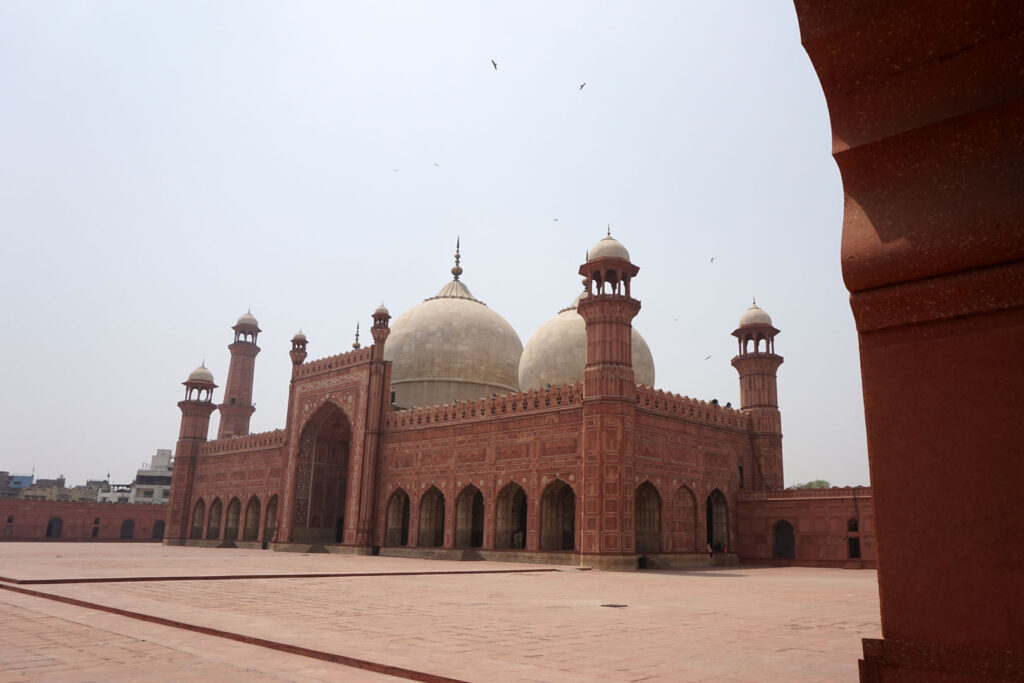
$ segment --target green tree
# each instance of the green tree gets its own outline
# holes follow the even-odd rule
[[[787,488],[792,489],[814,489],[831,488],[832,485],[827,480],[819,479],[808,481],[808,482],[796,484]]]

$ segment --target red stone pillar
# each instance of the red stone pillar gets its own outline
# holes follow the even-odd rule
[[[212,393],[216,386],[209,370],[202,366],[192,372],[184,384],[186,391],[186,399],[178,403],[182,415],[175,457],[164,542],[168,545],[183,545],[189,537],[196,458],[201,445],[207,441],[210,415],[216,407],[212,402]]]
[[[377,462],[379,455],[380,433],[383,414],[390,404],[388,389],[390,385],[390,364],[384,361],[384,346],[390,331],[388,324],[391,316],[383,304],[373,313],[373,326],[370,331],[375,342],[371,348],[372,356],[366,404],[365,433],[363,452],[363,462],[355,543],[359,546],[372,546],[373,540]]]
[[[1024,209],[1024,9],[1017,0],[909,2],[797,0],[796,5],[804,44],[826,93],[833,129],[833,153],[843,177],[845,196],[842,265],[859,334],[870,469],[876,528],[883,639],[866,641],[861,680],[1014,679],[1024,676],[1024,516],[1020,503],[1020,484],[1024,479],[1024,420],[1018,399],[1024,391]]]

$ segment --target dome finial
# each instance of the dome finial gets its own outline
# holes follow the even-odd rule
[[[455,266],[451,270],[455,281],[459,280],[460,275],[462,274],[463,270],[460,266],[460,239],[461,238],[457,237],[457,242],[455,256]]]
[[[357,350],[361,348],[359,341],[359,322],[357,322],[355,334],[355,339],[351,347],[355,350]]]
[[[754,306],[758,305],[756,303],[756,296],[753,296],[752,299],[752,305]]]
[[[607,237],[611,237],[610,232],[610,223],[608,223],[607,226],[607,234],[606,232]]]

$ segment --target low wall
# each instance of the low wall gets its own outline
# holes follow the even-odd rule
[[[0,499],[0,541],[109,541],[134,542],[162,540],[168,508],[164,505],[129,503],[113,503]]]
[[[737,497],[738,554],[742,562],[782,565],[859,568],[874,568],[876,559],[873,509],[870,487],[847,487],[843,488],[774,491],[743,493]],[[793,527],[792,543],[787,542],[785,526],[786,522]]]

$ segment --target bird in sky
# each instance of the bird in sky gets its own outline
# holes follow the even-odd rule
[[[553,218],[554,223],[555,222],[558,222],[559,219],[557,218]]]
[[[715,258],[717,257],[711,257],[710,262],[713,263],[715,262]]]
[[[433,162],[433,164],[435,167],[439,167],[439,164],[435,162]]]
[[[712,358],[712,355],[709,355],[705,357],[705,360],[709,360],[708,359]]]
[[[584,82],[579,86],[579,90],[581,90],[585,87],[587,83],[585,82]]]
[[[494,69],[497,70],[498,66],[495,60],[492,59],[491,62],[493,66]]]

